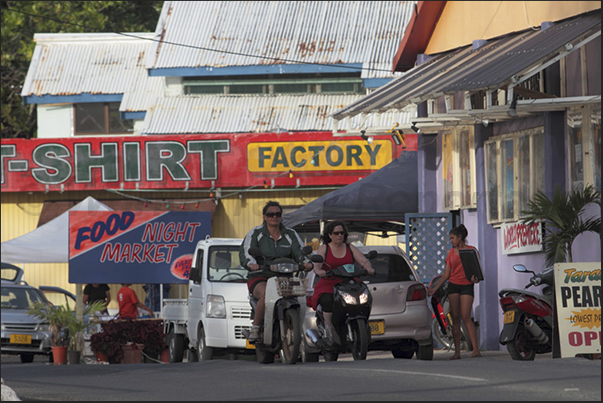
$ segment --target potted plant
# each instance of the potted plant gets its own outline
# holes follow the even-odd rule
[[[586,206],[591,203],[601,204],[601,193],[591,185],[587,185],[584,189],[574,190],[570,192],[565,192],[557,185],[551,200],[540,189],[533,199],[528,202],[528,210],[522,211],[524,223],[531,224],[537,221],[544,221],[544,237],[543,237],[546,266],[549,267],[558,262],[573,262],[572,251],[572,245],[575,239],[581,234],[590,231],[601,234],[601,219],[592,217],[585,219],[581,216]]]
[[[27,313],[49,324],[50,335],[50,339],[52,350],[54,365],[67,364],[67,346],[69,341],[67,326],[72,314],[68,307],[62,306],[55,306],[51,304],[36,302],[28,308]]]
[[[165,353],[167,350],[166,337],[164,331],[163,320],[146,320],[140,322],[143,331],[142,333],[143,337],[142,339],[144,346],[143,352],[145,356],[145,362],[148,357],[151,361],[158,361],[165,362]],[[169,354],[167,360],[169,363]],[[164,357],[162,358],[162,353]]]
[[[75,312],[72,312],[67,322],[67,327],[69,331],[69,364],[79,364],[79,360],[84,343],[83,336],[84,330],[92,324],[90,322],[86,323],[82,320],[77,318]],[[83,312],[83,316],[90,315],[90,314],[104,309],[106,304],[102,301],[96,301],[86,306]]]

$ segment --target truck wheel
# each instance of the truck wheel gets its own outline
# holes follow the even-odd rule
[[[200,361],[210,361],[213,357],[213,347],[207,347],[205,334],[203,326],[199,326],[197,334],[197,353]]]
[[[173,327],[168,334],[169,346],[169,355],[170,363],[182,362],[184,354],[184,334],[176,334]]]

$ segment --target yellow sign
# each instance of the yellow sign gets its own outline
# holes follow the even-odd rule
[[[361,170],[375,170],[381,168],[391,162],[393,153],[392,144],[389,140],[374,140],[370,144],[364,140],[342,142],[322,141],[278,142],[250,143],[247,148],[248,166],[249,172],[263,172],[284,171],[288,169],[295,171],[328,171]]]
[[[561,357],[573,357],[577,354],[601,353],[601,262],[582,262],[580,263],[558,263],[554,264],[555,276],[555,285],[557,316],[558,322]]]

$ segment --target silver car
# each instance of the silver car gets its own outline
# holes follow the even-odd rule
[[[378,252],[378,256],[370,261],[376,272],[376,276],[366,276],[360,277],[369,287],[373,300],[369,323],[371,334],[369,350],[389,350],[395,358],[412,358],[415,352],[418,359],[430,361],[433,357],[433,343],[431,327],[433,317],[427,301],[427,291],[424,284],[420,281],[407,256],[398,246],[360,246],[360,251],[364,253],[374,250]],[[321,351],[313,346],[309,339],[305,334],[307,329],[316,329],[315,311],[309,306],[309,298],[307,298],[302,326],[304,337],[302,345],[302,361],[307,362],[317,362]],[[313,271],[309,273],[309,282],[310,288],[318,281]],[[308,295],[312,295],[313,289],[309,288]]]
[[[22,281],[23,269],[8,263],[2,262],[1,300],[1,354],[7,354],[20,355],[21,362],[28,363],[33,361],[35,355],[45,355],[52,361],[49,324],[27,314],[28,307],[35,302],[40,302],[49,304],[75,306],[75,298],[72,293],[57,287],[42,286],[38,289]]]

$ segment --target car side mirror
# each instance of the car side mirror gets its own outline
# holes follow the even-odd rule
[[[377,257],[378,253],[374,250],[370,251],[364,256],[368,259],[373,259]]]

